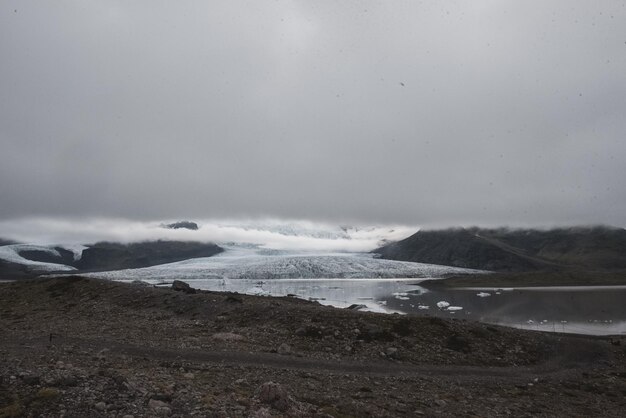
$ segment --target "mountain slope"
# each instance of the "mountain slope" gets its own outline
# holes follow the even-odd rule
[[[406,239],[381,247],[373,252],[386,259],[419,262],[496,271],[523,271],[581,269],[617,269],[626,268],[626,231],[622,229],[603,227],[590,227],[586,228],[565,228],[549,230],[526,230],[463,228],[433,231],[421,231]]]
[[[83,272],[145,267],[201,257],[209,257],[224,251],[221,247],[211,243],[168,241],[154,241],[129,244],[102,242],[87,246],[78,245],[62,246],[54,246],[19,244],[0,246],[0,278],[18,278],[31,276],[44,273],[79,270]]]
[[[144,267],[175,262],[189,259],[214,256],[224,250],[220,247],[211,243],[168,241],[155,241],[127,244],[112,243],[104,242],[95,244],[84,250],[80,259],[74,264],[80,271],[112,270]]]

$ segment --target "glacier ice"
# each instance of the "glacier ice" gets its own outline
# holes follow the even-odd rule
[[[55,256],[61,257],[60,253],[53,247],[27,244],[15,244],[11,245],[0,246],[0,260],[12,263],[24,265],[34,271],[46,272],[47,271],[72,271],[77,269],[73,267],[62,264],[35,261],[27,259],[21,256],[19,252],[26,251],[39,251],[46,252]]]
[[[281,251],[277,250],[268,253],[265,249],[252,246],[227,245],[224,252],[213,257],[192,259],[179,262],[138,269],[133,269],[95,273],[91,273],[92,276],[110,279],[140,279],[171,280],[183,277],[187,280],[204,279],[236,280],[241,279],[253,280],[335,278],[410,278],[441,277],[448,274],[469,273],[478,273],[480,271],[436,265],[379,259],[368,253],[336,253]]]

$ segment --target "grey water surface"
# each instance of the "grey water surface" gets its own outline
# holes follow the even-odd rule
[[[199,289],[273,296],[290,296],[317,301],[322,304],[345,308],[354,304],[362,305],[361,310],[378,312],[427,315],[470,320],[534,330],[601,335],[626,334],[626,286],[555,287],[537,288],[481,288],[429,290],[419,285],[420,279],[279,279],[263,281],[256,280],[202,279],[188,280],[191,286]],[[158,279],[147,282],[158,283]]]

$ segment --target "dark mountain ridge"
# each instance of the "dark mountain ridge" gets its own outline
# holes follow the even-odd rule
[[[386,259],[437,264],[494,271],[520,272],[529,271],[554,271],[583,269],[598,270],[626,269],[626,229],[602,226],[549,229],[549,230],[500,228],[496,229],[485,229],[476,227],[439,230],[421,231],[403,240],[384,246],[373,251]]]
[[[173,223],[162,225],[164,227],[170,229],[181,229],[196,230],[200,229],[197,223],[190,221],[179,221]]]
[[[83,251],[82,257],[72,265],[82,271],[111,270],[147,267],[153,265],[169,263],[193,258],[208,257],[221,253],[223,249],[215,244],[211,243],[172,241],[162,241],[158,241],[123,244],[107,242],[97,243]]]
[[[87,246],[79,259],[74,259],[74,253],[62,247],[54,247],[59,255],[41,250],[24,250],[18,252],[20,256],[32,261],[51,263],[75,267],[79,272],[103,271],[147,267],[155,265],[175,262],[193,258],[208,257],[221,253],[223,249],[215,244],[211,243],[157,240],[153,241],[125,244],[109,242],[100,242]],[[0,260],[0,278],[13,279],[28,277],[45,273],[54,273],[54,271],[39,271],[29,266]]]

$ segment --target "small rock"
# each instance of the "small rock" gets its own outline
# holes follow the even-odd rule
[[[385,352],[386,356],[390,358],[397,359],[398,357],[398,349],[394,347],[388,347]]]
[[[298,336],[302,336],[306,337],[319,338],[323,337],[323,331],[324,331],[323,327],[318,326],[311,324],[301,328],[299,328],[294,332]]]
[[[98,359],[102,360],[106,358],[107,354],[111,351],[109,350],[111,349],[105,348],[101,350],[96,354],[97,359]]]
[[[75,376],[71,375],[64,375],[54,381],[53,384],[54,386],[67,387],[73,387],[78,385],[78,380]]]
[[[467,353],[471,352],[471,348],[470,341],[465,337],[458,334],[454,334],[447,339],[446,344],[447,348],[456,351]]]
[[[152,409],[155,409],[165,407],[169,407],[169,405],[165,402],[155,399],[150,399],[148,403],[148,407]]]
[[[271,418],[272,414],[268,408],[263,407],[256,411],[253,411],[250,416],[252,418]]]
[[[231,303],[243,303],[243,299],[240,297],[234,295],[230,295],[226,297],[225,301]]]
[[[291,348],[288,344],[284,343],[282,343],[278,348],[277,352],[280,354],[285,355],[287,355],[291,353]]]
[[[437,399],[436,401],[435,399],[435,404],[440,407],[445,407],[447,404],[447,402],[443,400],[439,399]]]
[[[106,410],[106,406],[105,402],[101,402],[103,401],[99,402],[94,405],[96,409],[100,411],[104,411]]]
[[[261,402],[272,405],[275,408],[281,411],[286,411],[289,407],[289,398],[287,392],[282,385],[271,381],[264,383],[258,388],[257,395]]]
[[[26,375],[22,377],[24,383],[28,385],[36,385],[40,383],[40,376],[34,375]]]
[[[168,404],[162,401],[155,399],[150,399],[148,403],[148,407],[152,410],[153,410],[156,415],[161,416],[168,416],[171,414],[171,410]]]
[[[149,287],[153,286],[149,283],[138,279],[134,279],[130,284],[136,286],[145,287]]]
[[[183,374],[183,377],[187,379],[194,379],[195,377],[196,376],[192,373],[187,373]]]
[[[245,337],[241,335],[233,333],[228,332],[225,332],[221,333],[216,333],[211,336],[212,339],[214,339],[222,341],[241,341],[245,340]]]
[[[392,341],[394,338],[392,334],[387,330],[375,325],[369,325],[364,328],[359,334],[358,338],[363,340],[367,342],[374,341]]]

